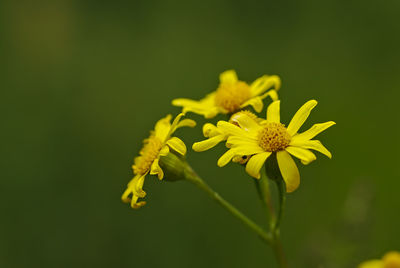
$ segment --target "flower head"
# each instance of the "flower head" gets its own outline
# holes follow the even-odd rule
[[[278,165],[282,176],[285,181],[287,192],[292,192],[297,189],[300,183],[300,175],[297,167],[291,156],[292,155],[300,159],[303,164],[308,164],[316,159],[316,156],[308,149],[312,149],[320,152],[331,158],[331,153],[317,140],[312,140],[316,135],[335,124],[333,121],[314,125],[308,130],[302,133],[297,133],[309,115],[311,111],[317,103],[314,99],[304,104],[296,113],[287,127],[280,122],[280,101],[275,101],[268,106],[267,113],[267,119],[261,122],[258,122],[245,114],[239,114],[234,116],[233,120],[238,123],[238,126],[225,121],[219,121],[217,127],[229,135],[226,144],[229,149],[217,162],[220,167],[224,166],[237,156],[251,156],[246,165],[246,170],[248,174],[255,178],[260,178],[260,170],[269,156],[272,154],[276,154]]]
[[[392,251],[385,254],[382,259],[372,260],[366,261],[362,263],[357,267],[362,268],[400,268],[400,252]]]
[[[187,126],[189,127],[193,127],[197,124],[192,120],[188,119],[180,120],[184,114],[182,113],[176,117],[172,123],[170,123],[172,116],[168,115],[157,122],[153,131],[150,132],[150,136],[143,141],[143,146],[139,153],[139,156],[134,159],[133,169],[134,177],[128,184],[127,188],[121,197],[122,201],[131,204],[131,207],[136,209],[141,207],[147,203],[144,201],[138,201],[139,198],[145,198],[146,192],[142,190],[145,177],[149,172],[152,175],[157,175],[160,180],[164,178],[164,173],[159,164],[160,157],[168,155],[171,149],[181,155],[185,155],[187,150],[183,141],[176,137],[171,137],[175,130],[181,127]]]
[[[206,118],[214,118],[218,113],[228,114],[232,114],[245,107],[252,106],[256,112],[261,112],[263,105],[263,99],[269,96],[274,100],[278,99],[276,91],[279,90],[281,82],[279,77],[275,75],[270,76],[265,75],[257,79],[252,83],[250,85],[243,81],[238,80],[235,70],[228,70],[220,74],[220,84],[216,91],[209,94],[204,98],[198,101],[182,98],[173,100],[172,105],[183,107],[183,112],[193,112],[202,115]]]

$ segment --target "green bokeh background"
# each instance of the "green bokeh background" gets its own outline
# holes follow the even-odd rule
[[[332,161],[321,155],[310,166],[300,166],[301,187],[288,197],[282,230],[283,242],[291,267],[354,267],[362,260],[379,257],[389,250],[400,250],[399,151],[399,135],[398,112],[400,60],[400,1],[163,1],[47,1],[1,1],[0,8],[1,131],[0,228],[0,267],[276,267],[271,250],[244,226],[193,186],[186,182],[167,183],[148,176],[145,185],[148,204],[138,212],[120,201],[120,196],[132,175],[131,164],[144,139],[157,120],[168,113],[177,114],[179,109],[170,105],[172,99],[178,97],[199,98],[216,88],[220,71],[235,68],[241,79],[249,82],[264,74],[279,74],[282,79],[281,100],[282,119],[285,123],[305,101],[315,97],[319,102],[303,129],[319,122],[334,120],[338,124],[318,137],[334,154]],[[240,166],[231,164],[219,169],[215,163],[224,150],[223,145],[204,153],[187,152],[192,165],[212,187],[259,223],[266,224],[252,181]],[[196,129],[181,129],[177,134],[188,144],[202,139],[201,126],[205,121],[199,116],[190,114],[199,123]]]

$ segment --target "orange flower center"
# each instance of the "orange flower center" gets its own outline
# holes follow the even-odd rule
[[[160,139],[155,136],[150,136],[149,138],[144,141],[144,145],[140,151],[140,156],[136,158],[135,157],[135,162],[133,166],[132,166],[134,173],[134,174],[138,174],[142,175],[146,173],[150,170],[151,166],[154,161],[158,156],[163,144]]]
[[[259,146],[268,152],[274,152],[285,149],[289,145],[291,138],[290,134],[287,131],[284,125],[279,123],[275,123],[267,123],[263,129],[259,133]]]
[[[242,104],[246,101],[251,97],[251,93],[250,88],[248,84],[242,81],[238,81],[234,83],[221,83],[216,91],[215,102],[216,105],[226,110],[230,113],[232,113],[238,110]]]

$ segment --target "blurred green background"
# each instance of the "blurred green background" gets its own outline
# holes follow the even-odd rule
[[[145,183],[148,204],[138,212],[120,201],[120,196],[132,175],[131,164],[145,137],[158,119],[169,113],[178,114],[179,109],[170,105],[171,99],[179,97],[199,98],[218,87],[218,74],[227,69],[236,69],[241,79],[250,82],[263,74],[279,74],[282,79],[282,118],[285,123],[305,101],[315,97],[319,102],[303,129],[315,123],[333,120],[338,124],[318,137],[334,154],[332,161],[321,155],[310,166],[301,166],[301,187],[288,197],[282,230],[283,242],[291,267],[354,267],[362,260],[379,257],[389,250],[400,249],[399,146],[398,104],[400,83],[400,16],[400,1],[313,1],[2,1],[0,5],[1,101],[2,126],[0,134],[2,142],[0,192],[0,267],[276,267],[271,250],[244,226],[193,186],[186,182],[167,183],[149,176]],[[201,154],[188,151],[188,157],[193,166],[212,187],[259,223],[266,224],[252,181],[240,166],[231,164],[219,169],[215,162],[225,149],[221,146]],[[200,124],[194,129],[182,129],[177,134],[188,144],[202,139],[201,126],[205,121],[199,116],[190,114]]]

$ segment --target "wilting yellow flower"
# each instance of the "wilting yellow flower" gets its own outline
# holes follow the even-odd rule
[[[235,70],[230,70],[223,72],[220,76],[220,83],[217,90],[209,94],[204,98],[198,101],[182,98],[173,100],[172,105],[183,107],[183,112],[193,112],[202,115],[206,118],[214,118],[218,113],[231,114],[247,106],[252,106],[256,112],[261,112],[263,105],[263,99],[269,96],[274,100],[278,99],[276,91],[280,89],[281,82],[279,77],[275,75],[270,76],[265,75],[257,79],[250,85],[243,81],[238,80]]]
[[[400,268],[400,253],[395,251],[391,251],[384,255],[382,259],[372,260],[367,261],[362,263],[357,267],[360,268]]]
[[[170,123],[172,116],[168,115],[157,122],[154,131],[150,131],[150,136],[144,140],[142,149],[140,151],[140,156],[134,158],[133,171],[134,177],[128,184],[127,188],[120,199],[125,202],[131,204],[131,207],[136,209],[141,207],[147,203],[144,201],[137,202],[139,198],[145,198],[146,192],[142,190],[145,177],[149,172],[152,175],[157,175],[160,180],[164,178],[164,173],[159,164],[160,157],[168,155],[171,149],[181,155],[185,155],[187,150],[183,141],[176,137],[171,137],[175,130],[181,127],[187,126],[193,128],[196,124],[193,120],[187,119],[180,121],[181,117],[185,114],[181,113],[174,120],[172,124]]]
[[[209,139],[207,139],[203,141],[194,143],[192,147],[194,151],[199,152],[205,151],[210,149],[215,146],[219,143],[228,139],[229,134],[227,133],[222,129],[210,123],[207,123],[203,125],[203,135],[208,138]],[[238,112],[231,116],[229,123],[239,126],[237,122],[235,122],[235,119],[237,115],[244,114],[252,118],[257,121],[260,119],[253,113],[249,111],[245,110]]]
[[[234,119],[240,125],[237,126],[225,121],[219,121],[217,127],[229,135],[226,145],[230,149],[217,161],[220,167],[225,166],[233,157],[247,155],[251,156],[247,163],[246,168],[247,173],[255,178],[260,178],[260,170],[269,156],[273,153],[276,153],[277,162],[283,178],[285,180],[287,192],[292,192],[297,189],[300,183],[300,175],[296,165],[290,154],[300,159],[303,164],[308,164],[316,159],[316,156],[308,149],[312,149],[320,152],[331,158],[331,153],[317,140],[310,140],[315,136],[329,127],[335,124],[333,121],[314,125],[308,130],[302,133],[297,133],[309,115],[311,111],[318,103],[314,100],[310,100],[301,107],[296,113],[287,127],[280,123],[280,101],[275,101],[267,108],[267,120],[260,123],[245,114],[237,114]]]

